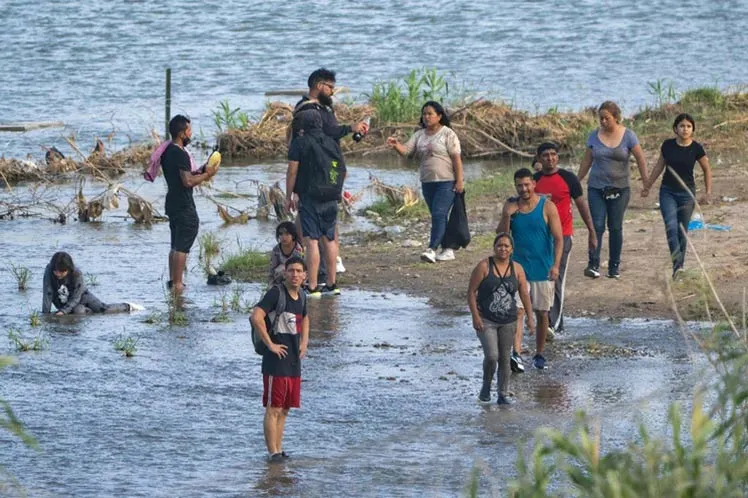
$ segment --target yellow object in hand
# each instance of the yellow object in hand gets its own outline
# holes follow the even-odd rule
[[[208,162],[208,168],[212,169],[216,169],[220,165],[222,157],[219,151],[213,151],[209,157]]]

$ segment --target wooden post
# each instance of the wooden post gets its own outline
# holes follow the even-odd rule
[[[166,68],[165,97],[166,95],[165,104],[165,139],[168,140],[170,139],[169,124],[171,117],[170,113],[171,109],[171,68]]]

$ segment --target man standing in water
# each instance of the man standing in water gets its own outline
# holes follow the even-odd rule
[[[511,232],[515,242],[514,260],[523,267],[530,286],[531,301],[536,315],[536,353],[533,358],[533,365],[538,369],[545,369],[544,349],[549,323],[549,311],[553,303],[554,291],[554,281],[558,278],[563,248],[563,236],[558,212],[553,202],[546,202],[546,198],[537,195],[535,191],[536,183],[530,170],[523,167],[515,172],[514,180],[518,198],[508,200],[504,205],[501,219],[496,233]]]
[[[184,148],[191,142],[192,132],[190,119],[182,115],[176,115],[170,120],[169,129],[172,140],[161,156],[161,164],[168,189],[165,204],[165,212],[169,219],[171,238],[171,248],[168,259],[170,279],[169,286],[177,294],[181,294],[183,289],[182,281],[188,255],[197,236],[199,225],[199,219],[193,197],[193,188],[211,179],[218,172],[218,166],[207,168],[205,172],[192,173],[192,158]]]
[[[593,252],[597,246],[597,239],[588,205],[584,198],[582,186],[574,173],[558,167],[558,145],[547,141],[538,147],[536,156],[540,161],[542,170],[534,175],[536,186],[535,192],[539,194],[549,194],[558,211],[563,235],[563,249],[559,272],[559,277],[555,280],[554,297],[553,304],[549,313],[549,340],[557,333],[563,331],[563,309],[566,269],[570,252],[572,247],[573,230],[572,199],[578,211],[588,230],[588,249]]]
[[[279,462],[289,457],[282,449],[282,442],[286,418],[291,408],[300,408],[301,368],[301,359],[306,355],[309,333],[309,321],[305,299],[301,286],[307,275],[304,260],[297,256],[293,256],[285,262],[285,279],[282,285],[273,286],[263,297],[253,311],[250,320],[267,348],[262,359],[263,387],[263,405],[266,409],[264,420],[264,433],[268,454],[268,459],[272,462]],[[275,313],[282,293],[285,306],[279,317],[273,317],[274,329],[269,331],[267,316]]]

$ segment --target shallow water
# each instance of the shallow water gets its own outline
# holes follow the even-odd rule
[[[502,489],[514,473],[517,447],[540,426],[569,427],[575,409],[585,408],[603,420],[604,448],[620,447],[636,435],[636,422],[645,420],[653,432],[664,432],[667,405],[675,400],[687,403],[696,380],[679,333],[667,322],[608,322],[570,319],[566,339],[640,345],[650,355],[628,359],[587,359],[582,367],[575,359],[549,354],[551,369],[545,372],[529,371],[511,382],[520,404],[505,410],[476,403],[482,354],[467,317],[440,312],[416,298],[346,289],[341,297],[310,302],[312,329],[309,357],[304,366],[302,409],[293,411],[287,423],[285,447],[294,457],[283,466],[265,464],[262,424],[260,360],[252,350],[246,314],[231,312],[231,323],[212,323],[224,292],[230,299],[233,289],[208,287],[196,271],[188,275],[189,327],[143,323],[150,312],[166,316],[162,277],[151,269],[163,266],[167,237],[163,228],[148,230],[125,223],[71,224],[61,229],[45,221],[0,222],[2,253],[22,255],[34,241],[34,253],[25,260],[34,273],[28,292],[18,293],[7,272],[0,281],[0,291],[7,299],[0,317],[1,328],[18,327],[28,339],[41,332],[50,340],[46,351],[19,354],[19,364],[0,372],[0,391],[41,444],[40,452],[30,450],[0,431],[0,465],[19,478],[32,496],[454,496],[462,492],[475,465],[481,470],[481,491],[488,494]],[[46,258],[58,245],[75,246],[79,264],[100,283],[91,290],[106,301],[133,300],[146,305],[149,311],[133,314],[45,320],[39,329],[28,327],[28,313],[41,304],[41,274]],[[114,341],[125,334],[138,339],[135,357],[127,359],[114,349]],[[261,292],[256,284],[239,286],[244,305],[256,302]],[[0,340],[0,354],[14,352]]]
[[[117,145],[146,135],[149,129],[163,130],[164,68],[173,68],[173,113],[182,112],[195,117],[195,129],[210,138],[215,131],[211,113],[222,99],[255,114],[263,107],[265,90],[305,87],[308,74],[322,64],[339,71],[339,84],[350,87],[353,98],[370,91],[373,82],[404,76],[413,68],[434,67],[452,77],[454,95],[465,88],[505,99],[533,112],[554,107],[580,109],[614,97],[627,113],[654,100],[646,83],[661,79],[671,80],[678,90],[716,84],[723,86],[746,83],[744,69],[748,63],[748,38],[740,20],[748,17],[746,2],[688,2],[665,0],[652,4],[615,0],[604,3],[524,0],[500,5],[487,0],[464,2],[303,2],[211,1],[196,3],[129,1],[113,3],[100,0],[32,3],[24,0],[4,0],[0,9],[0,46],[4,47],[0,73],[0,122],[62,120],[68,125],[65,129],[0,135],[0,153],[10,157],[43,156],[40,145],[55,145],[67,154],[69,150],[61,135],[75,134],[86,149],[96,135],[105,137],[115,130]]]

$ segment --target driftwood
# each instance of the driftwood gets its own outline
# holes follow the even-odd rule
[[[371,185],[377,194],[383,195],[390,204],[397,207],[396,212],[397,213],[418,203],[419,197],[417,191],[412,188],[407,186],[395,187],[382,182],[372,175],[370,175]]]

